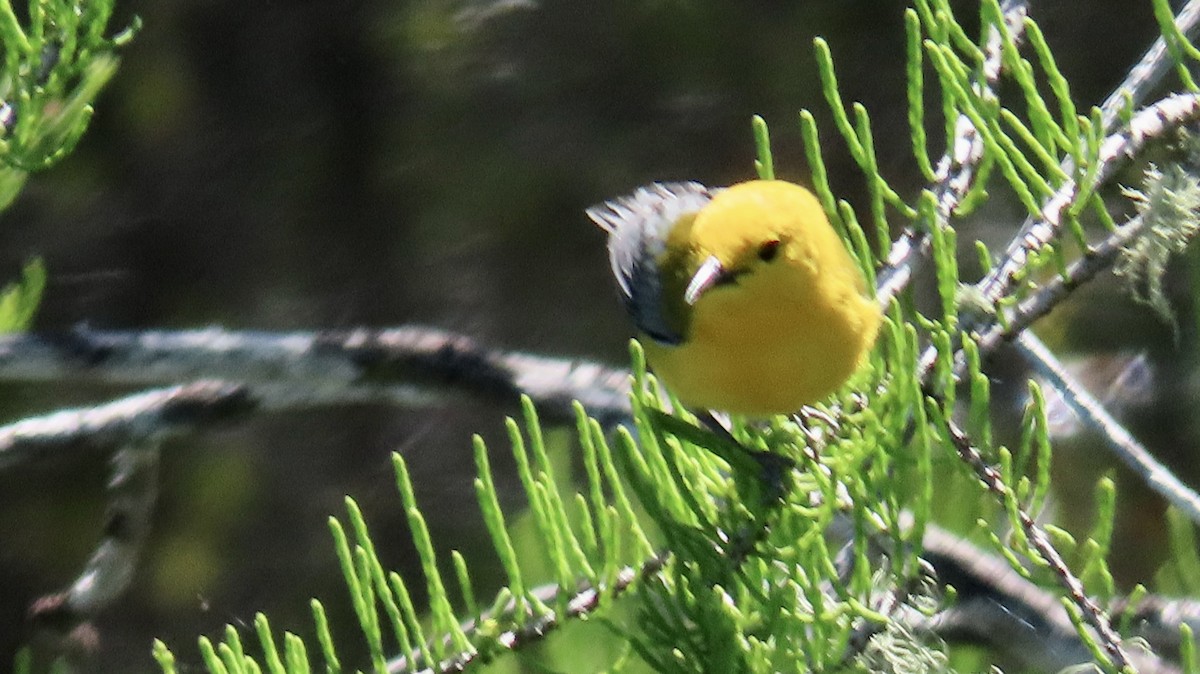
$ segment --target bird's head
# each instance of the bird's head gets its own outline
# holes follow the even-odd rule
[[[588,209],[588,216],[609,233],[610,258],[626,307],[640,330],[661,344],[678,345],[688,338],[694,309],[710,296],[728,293],[746,283],[770,282],[772,276],[798,273],[795,264],[807,254],[803,237],[809,218],[827,223],[818,201],[805,190],[781,181],[755,181],[721,189],[709,189],[697,183],[662,183],[640,188],[634,194]]]

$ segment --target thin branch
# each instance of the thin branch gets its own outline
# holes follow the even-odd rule
[[[193,431],[196,427],[236,417],[256,408],[256,404],[244,386],[219,381],[203,381],[140,393],[97,406],[65,410],[43,416],[29,418],[0,428],[0,471],[17,464],[67,452],[111,451],[116,448],[161,440],[172,435]]]
[[[1102,134],[1111,135],[1127,102],[1135,107],[1141,104],[1162,78],[1171,70],[1172,60],[1167,50],[1164,37],[1160,35],[1139,61],[1127,74],[1125,78],[1104,101],[1101,107]],[[997,298],[1008,292],[1014,271],[1024,265],[1030,251],[1038,249],[1056,235],[1057,223],[1047,229],[1045,207],[1041,219],[1027,218],[1002,259],[976,287],[987,297]],[[1175,18],[1175,22],[1185,36],[1193,39],[1200,31],[1200,0],[1190,0]],[[1068,175],[1074,171],[1073,162],[1067,157],[1060,166]],[[1096,186],[1102,184],[1107,178],[1101,179],[1102,165],[1097,172]],[[1062,187],[1073,191],[1077,188],[1072,181]],[[1060,208],[1069,205],[1069,201],[1059,200]],[[1063,192],[1061,188],[1050,203],[1059,198]],[[1054,219],[1061,215],[1061,209]]]
[[[1145,216],[1139,214],[1082,255],[1069,266],[1064,274],[1056,275],[1049,280],[1040,284],[1031,296],[1019,303],[1006,318],[1004,324],[997,323],[981,334],[977,340],[982,352],[991,352],[1003,341],[1010,341],[1023,332],[1037,320],[1048,314],[1073,291],[1113,265],[1125,246],[1143,231],[1146,221]]]
[[[1118,159],[1133,158],[1151,139],[1159,138],[1181,126],[1200,119],[1200,96],[1193,94],[1176,94],[1163,99],[1137,113],[1126,130],[1110,135],[1102,144],[1094,184],[1099,185],[1108,180],[1119,166]],[[1010,289],[1017,270],[1028,261],[1028,256],[1057,236],[1063,216],[1078,194],[1078,183],[1068,180],[1043,207],[1043,219],[1027,230],[1023,238],[1015,240],[1006,256],[976,287],[992,304]],[[1101,248],[1083,255],[1083,266],[1077,266],[1078,284],[1090,278],[1101,269],[1111,265],[1122,243],[1139,230],[1135,228],[1121,230],[1119,237],[1111,237],[1101,244]],[[1048,313],[1077,283],[1052,281],[1047,284],[1053,291],[1033,296],[1035,300],[1021,311],[1033,318]],[[927,382],[938,357],[937,349],[930,344],[921,355],[919,370],[923,382]],[[993,325],[982,332],[989,340],[980,343],[980,353],[986,355],[1001,342],[992,335],[996,329]],[[1009,338],[1029,323],[1005,330],[994,335]],[[956,377],[961,374],[963,363],[960,357],[955,371]]]
[[[129,444],[117,451],[111,459],[111,474],[107,486],[109,501],[103,538],[77,578],[66,590],[39,598],[29,608],[30,617],[41,633],[41,640],[56,642],[55,653],[88,651],[88,643],[96,638],[88,622],[121,595],[131,584],[141,550],[150,530],[151,519],[157,498],[160,443],[152,439]]]
[[[1101,105],[1102,123],[1106,132],[1114,128],[1127,101],[1134,107],[1141,105],[1173,66],[1173,61],[1167,49],[1164,37],[1160,35],[1137,63],[1127,73],[1125,78],[1110,94]],[[1174,22],[1181,32],[1191,40],[1200,35],[1200,0],[1189,0],[1175,17]]]
[[[564,624],[567,619],[584,618],[600,607],[599,601],[604,589],[587,586],[572,595],[568,602],[566,616],[559,616],[553,612],[538,616],[520,627],[506,631],[489,640],[499,650],[515,651],[531,643],[539,641]],[[659,572],[666,564],[671,554],[663,551],[636,567],[627,566],[618,571],[612,590],[612,597],[619,596],[637,580]],[[439,664],[436,669],[430,668],[416,671],[411,674],[448,674],[462,672],[477,661],[481,654],[476,651],[460,654],[448,661]],[[512,619],[515,603],[511,603],[497,615],[490,612],[465,624],[462,629],[469,633],[477,633],[481,626],[506,618]],[[401,656],[388,662],[386,671],[390,674],[409,674],[407,658]],[[544,603],[552,603],[560,591],[559,586],[551,584],[535,589]]]
[[[486,347],[464,335],[422,326],[404,326],[392,328],[280,333],[213,329],[174,331],[104,331],[81,328],[66,333],[33,333],[0,336],[0,381],[57,381],[67,374],[74,378],[91,378],[114,384],[150,385],[209,378],[242,382],[252,386],[259,405],[269,411],[372,401],[406,405],[429,405],[452,390],[516,401],[521,393],[530,396],[545,413],[557,418],[573,419],[571,400],[579,400],[601,421],[608,424],[628,417],[628,371],[579,360],[552,358]]]
[[[1188,94],[1171,96],[1152,105],[1135,115],[1126,131],[1109,136],[1101,146],[1094,185],[1103,184],[1116,168],[1117,159],[1135,155],[1149,139],[1159,137],[1171,129],[1200,117],[1200,98]],[[1086,620],[1096,631],[1105,649],[1119,670],[1129,663],[1119,637],[1109,624],[1107,618],[1083,592],[1082,584],[1070,571],[1045,535],[1023,508],[1017,507],[1017,516],[1033,549],[1046,560]],[[1029,253],[1042,245],[1037,238],[1057,236],[1062,216],[1078,194],[1078,184],[1069,180],[1043,207],[1043,221],[1010,247],[1009,255],[976,287],[1007,290],[1018,267],[1027,263]],[[1002,498],[1008,498],[1009,489],[1000,476],[982,457],[965,434],[951,420],[947,420],[947,430],[959,454],[991,492]],[[927,395],[937,395],[929,387],[934,365],[938,357],[936,347],[930,345],[922,355],[918,370]],[[966,366],[964,359],[956,358],[956,378]],[[980,353],[985,356],[990,352],[981,346]],[[987,295],[994,300],[999,296]]]
[[[1023,532],[1030,545],[1043,559],[1058,579],[1061,585],[1069,591],[1071,601],[1079,608],[1084,620],[1095,630],[1115,669],[1122,670],[1129,666],[1129,659],[1123,648],[1120,636],[1112,627],[1107,616],[1086,593],[1080,580],[1073,574],[1049,539],[1024,508],[1017,507],[1015,511]],[[979,451],[952,419],[945,419],[945,428],[955,448],[964,462],[970,466],[984,485],[1004,503],[1015,497],[998,472],[984,460]],[[936,398],[932,392],[926,391],[926,395]]]
[[[1062,395],[1065,402],[1086,422],[1103,436],[1107,446],[1154,490],[1187,515],[1193,522],[1200,523],[1200,495],[1180,481],[1171,471],[1160,463],[1082,386],[1069,375],[1050,351],[1026,329],[1038,319],[1046,315],[1075,289],[1112,266],[1124,247],[1141,233],[1145,225],[1145,215],[1138,215],[1070,265],[1065,274],[1055,276],[1040,286],[1033,295],[1018,304],[1007,318],[1006,324],[994,324],[978,338],[981,353],[991,352],[1003,341],[1014,341],[1017,349],[1031,367]],[[955,364],[965,368],[965,362]]]
[[[112,384],[139,384],[221,377],[240,382],[205,381],[144,392],[98,406],[69,410],[0,427],[0,470],[52,453],[113,448],[138,439],[189,428],[255,409],[269,411],[363,402],[387,402],[406,405],[429,404],[447,390],[494,396],[514,403],[522,393],[530,396],[548,418],[569,418],[572,400],[578,399],[604,424],[628,418],[628,371],[579,360],[557,359],[487,348],[465,336],[424,327],[408,326],[391,329],[284,333],[224,331],[220,329],[142,332],[77,330],[67,333],[30,333],[0,336],[0,381],[58,381],[68,374],[77,381],[92,378]]]
[[[1200,634],[1200,601],[1190,598],[1176,598],[1148,595],[1132,603],[1128,597],[1118,598],[1110,602],[1109,611],[1115,615],[1123,616],[1129,623],[1138,637],[1146,640],[1153,652],[1178,652],[1181,645],[1181,637],[1180,626],[1186,624],[1191,628],[1193,634]]]
[[[1108,413],[1104,406],[1070,376],[1051,352],[1031,333],[1023,332],[1014,340],[1017,350],[1043,379],[1061,393],[1065,402],[1087,424],[1101,433],[1110,449],[1153,490],[1165,498],[1195,523],[1200,524],[1200,495],[1179,480],[1170,469],[1163,465],[1118,422]]]
[[[1002,558],[984,551],[961,538],[935,526],[929,526],[923,538],[924,558],[932,565],[939,585],[955,587],[955,603],[930,617],[912,609],[896,617],[918,633],[930,633],[949,642],[981,644],[1011,662],[1017,663],[1016,669],[1053,672],[1092,662],[1092,654],[1083,642],[1058,598],[1020,575]],[[1200,607],[1191,602],[1184,606],[1156,598],[1139,601],[1135,632],[1139,636],[1149,636],[1146,624],[1157,625],[1157,640],[1160,645],[1178,650],[1180,620],[1195,621],[1200,615]],[[1135,650],[1128,655],[1142,674],[1175,674],[1179,669],[1150,652]],[[1127,609],[1121,602],[1107,607],[1113,614],[1121,614]],[[1160,605],[1173,607],[1173,612],[1155,609]]]

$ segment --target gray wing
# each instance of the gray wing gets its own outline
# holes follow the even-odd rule
[[[672,183],[655,183],[640,188],[630,195],[588,208],[585,213],[609,235],[608,245],[612,270],[619,286],[625,307],[641,331],[663,344],[679,344],[684,337],[677,328],[670,325],[663,311],[663,284],[657,269],[657,260],[664,251],[668,234],[672,226],[683,216],[696,213],[711,200],[712,191],[695,181]]]

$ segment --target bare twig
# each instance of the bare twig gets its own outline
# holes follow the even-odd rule
[[[107,383],[149,385],[208,378],[242,382],[252,386],[258,403],[265,409],[287,409],[375,401],[407,405],[427,405],[448,390],[515,400],[522,393],[530,396],[547,415],[572,419],[571,400],[579,400],[605,424],[628,417],[628,372],[581,360],[560,359],[488,348],[467,336],[423,326],[403,326],[394,328],[280,333],[213,329],[174,331],[103,331],[81,328],[65,333],[32,333],[0,336],[0,381],[59,381],[66,373],[76,379],[93,378]]]
[[[129,445],[157,441],[169,436],[194,430],[198,426],[231,418],[249,411],[256,406],[244,386],[217,381],[203,381],[140,393],[97,406],[66,410],[44,416],[29,418],[0,428],[0,470],[20,463],[70,451],[108,451]]]
[[[116,452],[111,459],[112,470],[108,484],[109,504],[103,538],[77,579],[64,591],[39,598],[30,606],[29,615],[41,633],[39,641],[56,643],[54,652],[85,652],[95,637],[89,622],[97,613],[106,608],[125,591],[132,581],[140,551],[150,530],[150,523],[158,492],[159,443],[153,439],[127,444]]]
[[[1064,400],[1083,421],[1100,432],[1113,452],[1152,489],[1185,514],[1191,521],[1200,524],[1200,495],[1180,481],[1170,469],[1163,465],[1118,422],[1108,413],[1104,406],[1071,377],[1050,351],[1031,332],[1023,332],[1014,340],[1017,350],[1043,379],[1060,392]]]
[[[103,537],[78,578],[66,590],[37,599],[30,608],[30,616],[41,634],[41,642],[54,643],[55,653],[88,651],[87,643],[96,640],[87,621],[114,601],[130,584],[140,551],[150,528],[151,516],[157,497],[157,470],[162,440],[214,422],[225,421],[256,407],[243,386],[213,381],[206,381],[136,394],[96,407],[68,410],[24,420],[0,428],[0,470],[20,462],[71,451],[112,451],[110,478],[107,485],[109,504]]]

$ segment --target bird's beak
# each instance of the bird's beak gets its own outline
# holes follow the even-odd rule
[[[684,301],[690,306],[695,304],[704,292],[722,280],[726,273],[720,260],[715,256],[709,256],[704,261],[690,280],[684,294]]]

